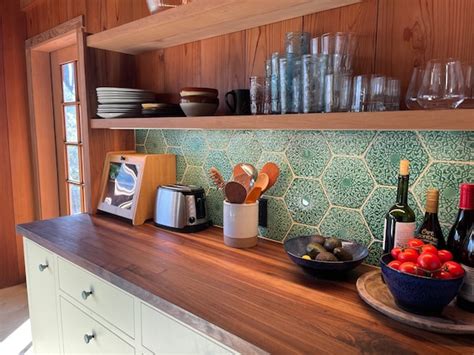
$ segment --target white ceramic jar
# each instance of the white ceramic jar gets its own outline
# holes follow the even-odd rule
[[[234,204],[224,201],[223,215],[224,233],[224,243],[229,246],[237,248],[249,248],[255,246],[257,243],[258,229],[258,201],[251,204]]]

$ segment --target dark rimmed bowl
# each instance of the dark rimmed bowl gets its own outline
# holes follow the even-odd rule
[[[303,269],[304,271],[317,276],[329,276],[329,277],[341,274],[353,269],[362,263],[368,255],[368,249],[364,246],[353,241],[341,240],[344,248],[347,248],[354,258],[350,261],[328,261],[306,260],[301,257],[306,254],[306,247],[310,242],[314,242],[316,237],[314,236],[299,236],[285,241],[284,246],[285,250],[292,261]]]
[[[427,315],[433,315],[440,314],[444,308],[455,298],[463,282],[463,277],[452,279],[437,279],[404,273],[398,270],[392,269],[387,264],[394,259],[390,254],[385,254],[380,259],[380,264],[384,280],[394,298],[397,305],[402,309],[412,313]]]

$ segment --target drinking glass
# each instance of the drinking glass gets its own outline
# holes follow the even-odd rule
[[[385,110],[390,111],[395,111],[400,109],[400,80],[392,78],[387,78],[385,82],[384,102]]]
[[[303,94],[302,91],[302,63],[300,59],[298,59],[293,62],[291,77],[290,76],[292,98],[290,108],[292,113],[299,113],[303,112],[302,103]]]
[[[289,112],[289,94],[290,94],[289,90],[287,70],[287,58],[281,58],[279,59],[280,87],[280,105],[281,113],[284,114]]]
[[[453,59],[449,59],[445,61],[435,59],[428,62],[425,68],[421,85],[417,95],[417,101],[424,109],[441,109],[456,108],[464,101],[464,92],[465,88],[461,64],[459,60]]]
[[[353,78],[352,100],[351,111],[354,112],[362,112],[368,110],[368,106],[370,87],[370,76],[366,75],[358,75]]]
[[[322,54],[318,54],[314,56],[315,65],[315,69],[314,78],[315,82],[314,85],[315,91],[314,102],[315,112],[324,112],[324,97],[325,77],[328,71],[328,55]]]
[[[307,54],[302,56],[302,80],[303,110],[304,113],[308,113],[315,112],[315,72],[316,56],[311,54]]]
[[[271,58],[271,69],[272,73],[271,78],[271,112],[275,114],[280,113],[280,81],[279,83],[280,78],[279,53],[274,51]]]
[[[264,112],[264,93],[265,79],[264,77],[252,76],[250,79],[250,90],[251,112],[252,115],[263,114]]]
[[[318,54],[321,53],[321,38],[319,37],[314,37],[316,38],[312,38],[310,44],[310,53],[314,55],[314,54]]]
[[[463,102],[460,106],[462,108],[474,108],[474,66],[469,64],[463,64],[463,76],[465,84],[465,98]]]
[[[351,88],[351,74],[335,73],[330,73],[325,75],[324,100],[324,112],[328,112],[347,111],[350,109],[351,95],[350,96]]]
[[[292,54],[298,57],[300,57],[305,54],[309,54],[309,48],[310,34],[307,32],[287,32],[285,38],[285,50],[286,54]]]
[[[409,85],[406,94],[405,99],[405,103],[408,109],[417,110],[421,109],[421,107],[417,101],[417,95],[423,78],[424,70],[422,67],[414,67],[413,71]]]

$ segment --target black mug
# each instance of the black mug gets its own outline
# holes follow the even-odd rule
[[[246,89],[237,89],[227,92],[225,95],[225,100],[228,107],[231,112],[235,115],[250,115],[250,90]],[[229,101],[229,96],[232,96],[232,102]]]

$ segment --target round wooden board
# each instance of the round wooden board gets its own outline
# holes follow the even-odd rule
[[[362,275],[357,281],[357,289],[360,296],[366,303],[387,316],[402,323],[422,329],[434,332],[448,334],[474,334],[474,314],[464,311],[455,305],[454,301],[445,308],[443,312],[439,317],[418,315],[404,311],[396,305],[393,297],[387,287],[382,281],[380,271],[376,270]]]

